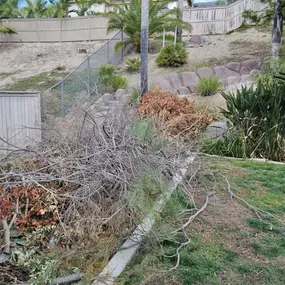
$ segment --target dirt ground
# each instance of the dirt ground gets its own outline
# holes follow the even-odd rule
[[[161,68],[157,67],[155,60],[157,53],[153,54],[149,54],[149,86],[158,78],[170,73],[176,72],[193,71],[202,66],[210,66],[221,65],[233,61],[240,61],[253,58],[264,58],[270,55],[271,45],[271,31],[259,30],[253,28],[243,31],[239,31],[226,35],[214,35],[204,36],[207,42],[204,46],[198,47],[188,48],[189,55],[188,64],[178,68]],[[119,67],[128,78],[131,87],[138,87],[140,83],[140,78],[138,73],[131,74],[124,72],[125,66],[124,61]],[[138,55],[133,53],[128,57],[138,57]],[[190,38],[186,37],[183,40],[187,43]]]
[[[59,67],[65,67],[65,72],[70,72],[75,68],[86,58],[86,54],[79,53],[78,49],[85,48],[89,54],[93,52],[102,45],[102,42],[84,42],[80,43],[14,43],[0,44],[0,56],[1,60],[0,71],[0,87],[14,82],[19,79],[36,75],[45,72],[50,72]],[[178,68],[158,68],[155,62],[157,53],[149,54],[149,86],[159,77],[174,72],[193,71],[202,66],[211,66],[223,64],[232,61],[238,61],[253,58],[264,58],[270,54],[270,47],[271,35],[270,31],[264,31],[253,29],[249,29],[241,32],[236,32],[226,35],[215,35],[205,36],[207,43],[201,47],[188,48],[189,55],[188,64]],[[124,74],[128,79],[130,87],[139,87],[140,82],[139,73],[135,73],[131,74],[126,72],[125,61],[118,66],[119,73]],[[224,100],[219,96],[214,96],[211,104],[220,105],[219,100]],[[135,57],[140,56],[134,53],[125,58]],[[203,100],[197,96],[192,100],[196,101]],[[189,38],[185,37],[183,41],[188,42]],[[209,101],[207,97],[206,103]]]
[[[0,43],[0,57],[1,61],[0,68],[0,87],[14,82],[18,79],[37,75],[43,72],[49,72],[59,67],[64,67],[66,72],[70,72],[74,69],[86,58],[87,54],[78,52],[79,49],[85,49],[89,54],[93,52],[103,44],[103,42],[70,42],[66,43]]]

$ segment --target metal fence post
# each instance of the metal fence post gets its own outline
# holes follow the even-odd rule
[[[87,57],[88,71],[88,97],[89,97],[91,92],[90,91],[91,85],[91,81],[90,66],[90,56]]]
[[[64,116],[65,111],[64,104],[64,80],[62,80],[61,83],[61,114],[63,118]]]
[[[107,63],[110,63],[109,52],[110,52],[109,49],[109,44],[111,40],[112,39],[108,40],[106,45],[107,51]]]
[[[124,57],[124,45],[121,49],[121,59],[125,58]],[[121,34],[121,41],[125,40],[124,39],[124,33],[122,29]]]

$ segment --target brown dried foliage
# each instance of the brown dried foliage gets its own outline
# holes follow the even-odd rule
[[[145,95],[140,102],[138,110],[140,114],[144,116],[148,116],[158,118],[163,120],[163,125],[164,131],[172,136],[177,137],[187,138],[195,136],[207,125],[214,120],[214,117],[206,110],[202,112],[197,110],[191,102],[186,98],[179,98],[176,93],[170,93],[166,90],[156,88]]]

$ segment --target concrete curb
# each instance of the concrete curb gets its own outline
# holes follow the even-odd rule
[[[140,247],[142,239],[151,229],[155,222],[155,218],[156,214],[160,212],[165,204],[177,187],[182,181],[187,170],[189,165],[196,159],[196,155],[190,154],[185,161],[183,166],[174,176],[172,180],[172,185],[166,192],[161,199],[157,202],[152,211],[142,222],[134,231],[131,235],[109,262],[99,275],[95,278],[96,280],[91,284],[96,285],[113,285],[115,280],[124,270],[135,254],[138,248]]]

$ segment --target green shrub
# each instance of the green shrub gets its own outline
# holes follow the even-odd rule
[[[114,74],[115,70],[115,66],[111,64],[104,64],[100,66],[100,67],[98,75],[99,75],[99,84],[108,90],[111,89],[112,91],[116,91],[116,90],[125,88],[128,86],[128,82],[126,77],[120,75]]]
[[[260,157],[272,160],[280,161],[284,161],[285,157],[285,84],[278,82],[274,82],[268,85],[264,85],[259,81],[256,88],[252,86],[251,88],[244,87],[236,92],[236,94],[232,93],[227,94],[221,93],[226,100],[227,110],[221,111],[224,115],[231,123],[238,136],[232,136],[224,141],[212,142],[211,153],[220,155],[224,153],[226,155],[253,157]],[[234,145],[236,154],[232,151],[228,154],[229,146]],[[205,151],[210,150],[209,144],[205,146]]]
[[[140,59],[138,58],[131,58],[126,61],[126,67],[128,72],[138,72],[140,69]]]
[[[115,66],[112,64],[103,64],[100,66],[99,73],[99,77],[102,78],[103,78],[107,76],[111,76],[115,71]]]
[[[139,88],[134,88],[133,87],[132,92],[130,96],[130,101],[131,103],[138,102],[138,101],[141,96],[141,92]]]
[[[178,67],[186,63],[187,63],[188,54],[187,53],[186,47],[184,43],[178,43],[176,44],[168,44],[163,48],[161,49],[159,54],[157,58],[156,57],[156,62],[159,66],[172,67]]]
[[[117,75],[113,75],[111,76],[110,76],[109,80],[109,84],[114,91],[119,90],[117,89],[122,89],[127,88],[128,84],[127,78],[123,76]]]
[[[220,91],[223,86],[222,82],[220,80],[217,76],[207,76],[209,77],[205,77],[200,80],[197,85],[197,90],[200,95],[201,93],[201,96],[209,96],[215,94]]]

